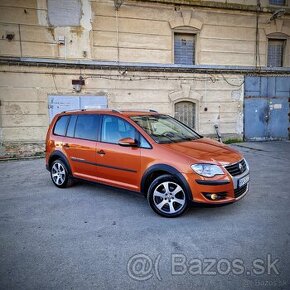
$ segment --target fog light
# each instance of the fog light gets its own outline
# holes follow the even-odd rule
[[[211,194],[210,197],[212,200],[216,200],[218,197],[218,195],[216,194]]]
[[[210,193],[202,192],[203,195],[209,200],[221,200],[226,198],[227,196],[227,192],[222,192]]]

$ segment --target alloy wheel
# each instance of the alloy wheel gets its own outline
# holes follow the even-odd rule
[[[57,162],[53,164],[51,171],[51,175],[54,183],[59,186],[63,185],[65,181],[66,176],[66,172],[64,166],[60,163]]]
[[[155,189],[153,193],[153,201],[155,205],[158,209],[160,211],[167,214],[176,214],[183,209],[184,206],[186,201],[186,197],[184,191],[181,186],[176,183],[172,181],[167,181],[159,184]]]

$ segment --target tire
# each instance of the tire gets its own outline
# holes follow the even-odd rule
[[[164,217],[172,218],[177,217],[181,215],[185,212],[187,208],[189,203],[188,198],[186,192],[182,183],[171,175],[163,175],[156,178],[151,184],[148,190],[147,199],[150,206],[156,213]]]
[[[58,159],[54,161],[53,162],[50,169],[50,173],[52,181],[54,184],[56,186],[60,188],[65,188],[71,186],[73,183],[73,179],[69,174],[69,172],[67,166],[61,159]]]

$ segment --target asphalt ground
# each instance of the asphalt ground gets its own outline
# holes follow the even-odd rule
[[[250,165],[251,173],[250,191],[241,201],[230,205],[217,207],[193,206],[181,217],[174,219],[162,218],[153,212],[142,195],[101,185],[82,182],[68,189],[58,189],[52,183],[44,164],[44,159],[4,162],[0,162],[0,289],[7,289],[186,289],[290,289],[290,244],[290,142],[266,142],[262,143],[240,143],[233,146],[242,152]]]

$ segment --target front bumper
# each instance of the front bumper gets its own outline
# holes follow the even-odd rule
[[[214,178],[205,178],[197,175],[193,173],[188,174],[185,176],[191,189],[192,195],[192,201],[199,203],[216,204],[231,203],[237,201],[244,197],[247,193],[249,189],[249,182],[248,182],[241,186],[239,186],[239,180],[249,175],[249,167],[241,174],[236,176],[233,176],[225,170],[226,174],[222,176],[218,176]],[[212,197],[217,197],[214,199],[210,198]]]

